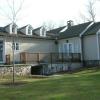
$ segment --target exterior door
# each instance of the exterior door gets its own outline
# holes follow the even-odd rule
[[[0,63],[3,62],[3,41],[0,40]]]

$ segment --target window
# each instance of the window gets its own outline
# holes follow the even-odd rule
[[[73,44],[71,43],[64,43],[63,46],[63,52],[66,53],[73,53]]]
[[[28,30],[28,34],[30,34],[31,36],[32,32],[32,31],[29,27]]]
[[[28,26],[27,29],[27,35],[32,35],[32,30],[34,29],[30,26]]]
[[[43,26],[40,30],[40,36],[44,36],[45,38],[46,34],[46,30]]]
[[[15,27],[12,27],[12,33],[15,33]]]
[[[19,50],[19,43],[16,43],[16,50]]]
[[[17,33],[17,29],[16,25],[12,25],[12,33],[15,34]]]
[[[15,50],[19,50],[19,43],[13,43],[13,49]]]

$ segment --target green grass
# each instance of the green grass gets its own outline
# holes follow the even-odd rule
[[[52,76],[48,78],[39,79],[29,78],[26,79],[27,82],[28,83],[21,86],[10,87],[6,86],[0,85],[0,100],[100,100],[100,70],[98,69],[89,69],[87,70],[71,74],[63,74],[59,76]]]

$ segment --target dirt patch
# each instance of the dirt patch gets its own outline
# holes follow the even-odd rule
[[[44,78],[48,78],[50,76],[38,75],[30,75],[29,78],[40,79]]]

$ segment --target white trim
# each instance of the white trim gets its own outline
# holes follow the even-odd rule
[[[81,38],[83,34],[95,23],[93,22],[92,22],[81,32],[80,36]]]
[[[42,26],[40,29],[40,36],[44,36],[42,34]]]
[[[0,63],[5,63],[5,40],[0,38],[0,41],[4,42],[3,43],[3,49],[2,53],[3,59],[2,60],[4,61],[0,61]]]
[[[32,35],[32,31],[33,29],[31,25],[28,25],[24,28],[26,28],[26,35]],[[30,34],[29,32],[30,29]]]
[[[5,40],[3,40],[3,63],[7,62],[6,61],[5,50]]]
[[[96,33],[97,45],[97,51],[98,55],[97,53],[98,57],[98,60],[100,60],[100,51],[99,42],[99,38],[100,30]]]

